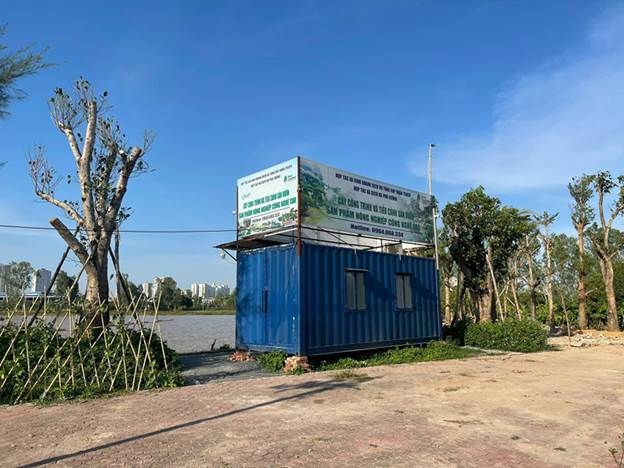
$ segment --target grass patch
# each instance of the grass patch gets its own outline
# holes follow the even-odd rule
[[[334,361],[321,361],[314,369],[324,371],[331,370],[352,369],[371,366],[399,364],[417,362],[421,362],[454,359],[461,359],[478,355],[480,352],[476,350],[462,348],[449,342],[441,341],[435,341],[430,343],[425,347],[411,347],[397,348],[377,353],[362,356],[359,360],[353,357],[346,357],[338,359]]]
[[[287,355],[284,351],[272,351],[267,353],[263,353],[256,356],[257,361],[259,362],[262,368],[270,372],[274,372],[276,373],[282,371]]]

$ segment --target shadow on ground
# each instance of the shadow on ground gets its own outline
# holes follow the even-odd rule
[[[134,442],[140,440],[165,434],[221,419],[264,407],[270,406],[289,401],[304,399],[314,395],[337,389],[358,389],[358,382],[339,380],[326,380],[309,382],[287,386],[279,386],[275,393],[289,390],[293,391],[304,390],[287,396],[280,396],[267,401],[218,414],[166,427],[149,432],[116,440],[89,448],[65,454],[54,456],[23,465],[25,467],[35,467],[62,462],[69,459]]]
[[[220,379],[226,379],[230,380],[252,378],[276,375],[262,369],[258,361],[238,362],[229,361],[230,352],[212,352],[210,353],[183,354],[179,357],[182,368],[182,376],[187,384],[200,384]]]

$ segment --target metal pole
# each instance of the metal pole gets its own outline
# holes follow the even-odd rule
[[[432,178],[432,157],[433,147],[435,147],[435,144],[431,143],[428,146],[428,191],[431,198],[432,204],[433,229],[434,239],[434,244],[435,260],[436,270],[439,270],[439,257],[438,250],[437,227],[437,215],[435,206],[433,203]]]

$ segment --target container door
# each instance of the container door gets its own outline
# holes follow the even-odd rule
[[[287,350],[295,349],[297,325],[294,311],[298,309],[298,259],[295,247],[289,249],[275,250],[268,250],[266,257],[265,298],[266,308],[265,319],[266,345]]]
[[[266,286],[266,251],[241,254],[238,270],[237,314],[236,318],[237,322],[237,346],[247,349],[250,347],[266,345],[268,302],[268,292]]]

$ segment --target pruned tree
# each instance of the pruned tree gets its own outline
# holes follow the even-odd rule
[[[126,141],[126,137],[119,125],[113,118],[108,116],[107,92],[97,95],[88,81],[82,78],[76,81],[73,92],[69,93],[58,87],[49,102],[50,115],[54,124],[67,140],[76,168],[76,176],[67,175],[68,183],[77,182],[80,201],[69,201],[56,196],[55,192],[60,179],[46,158],[43,147],[37,147],[30,153],[29,162],[30,172],[36,195],[43,200],[61,209],[79,227],[79,235],[72,233],[58,217],[49,221],[83,266],[87,277],[85,317],[89,318],[88,323],[108,324],[109,279],[108,272],[108,260],[114,231],[131,213],[123,205],[130,178],[146,171],[147,166],[143,158],[153,139],[152,132],[145,132],[142,146],[130,146]],[[96,313],[102,320],[92,320]]]
[[[587,271],[585,247],[585,235],[587,227],[594,221],[594,211],[590,203],[593,196],[592,184],[595,177],[588,175],[584,175],[573,179],[568,185],[568,190],[574,201],[571,207],[571,218],[577,233],[578,262],[577,266],[578,278],[577,284],[578,300],[578,325],[580,329],[584,329],[588,327],[587,304]]]
[[[24,91],[16,87],[16,83],[20,78],[37,73],[39,71],[52,65],[45,62],[44,56],[46,49],[36,52],[29,46],[23,47],[13,52],[6,53],[8,47],[4,44],[0,43],[0,80],[0,120],[9,116],[8,107],[12,101],[23,99],[26,95]],[[6,33],[6,26],[0,26],[0,38]]]
[[[589,234],[592,245],[599,259],[607,301],[607,329],[611,331],[618,331],[619,329],[614,281],[613,259],[619,252],[622,246],[615,245],[614,238],[610,237],[613,221],[624,211],[624,176],[619,176],[615,180],[608,171],[597,172],[593,178],[593,187],[598,199],[598,213],[600,225],[593,224]],[[605,213],[605,199],[613,190],[617,191],[616,198],[607,217]]]
[[[546,289],[545,291],[546,295],[549,314],[549,324],[552,329],[556,325],[554,307],[553,282],[553,269],[552,258],[553,240],[551,230],[551,226],[559,213],[552,215],[544,211],[540,216],[533,216],[538,228],[538,236],[541,242],[543,251],[545,269],[544,270],[545,285]]]

